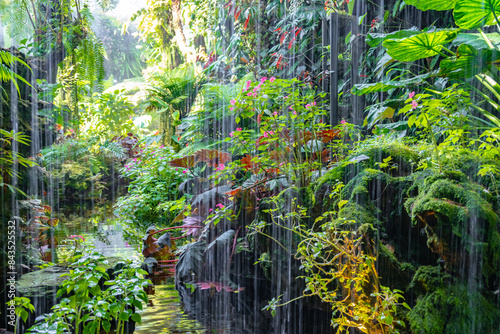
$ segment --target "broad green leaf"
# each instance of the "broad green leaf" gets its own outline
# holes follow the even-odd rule
[[[455,39],[457,35],[457,31],[444,30],[428,33],[423,33],[407,38],[396,40],[391,39],[383,41],[383,45],[387,50],[388,54],[396,60],[404,62],[409,62],[424,58],[435,56],[441,51],[443,44],[447,44]]]
[[[412,29],[402,30],[386,34],[382,33],[369,33],[366,38],[366,42],[369,46],[374,47],[378,46],[382,42],[387,39],[400,39],[410,37],[418,34],[422,32],[415,27],[410,28]]]
[[[458,48],[457,53],[458,57],[452,57],[442,60],[440,66],[440,75],[450,78],[468,78],[480,73],[487,71],[491,68],[492,64],[500,60],[500,55],[491,50],[486,49],[480,50],[476,50],[471,46],[464,44]]]
[[[478,50],[481,49],[489,49],[488,43],[484,39],[479,33],[459,33],[456,39],[451,43],[455,46],[459,46],[465,44],[469,45],[473,47]],[[495,48],[500,48],[500,35],[497,33],[492,33],[484,35],[489,39]]]
[[[137,313],[133,313],[135,314],[132,314],[131,319],[135,322],[139,324],[141,324],[141,315]]]
[[[358,84],[353,87],[352,92],[355,95],[362,95],[377,92],[385,92],[391,89],[405,87],[411,84],[416,84],[420,83],[432,75],[438,74],[436,72],[433,72],[413,77],[409,79],[396,81],[384,81],[375,83],[367,84]]]
[[[440,11],[449,10],[453,9],[455,7],[457,0],[405,0],[406,5],[412,5],[419,9],[423,11],[432,10]]]
[[[458,0],[453,13],[455,22],[460,28],[467,29],[475,29],[480,28],[486,25],[491,25],[495,24],[494,11],[498,17],[500,14],[500,0]]]

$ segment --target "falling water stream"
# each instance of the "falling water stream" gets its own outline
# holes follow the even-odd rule
[[[204,98],[186,103],[186,117],[192,109],[211,106],[192,118],[200,117],[197,133],[213,146],[200,147],[216,150],[217,157],[195,162],[205,164],[192,183],[185,181],[187,215],[166,224],[182,223],[189,219],[199,219],[198,231],[191,240],[204,246],[197,255],[200,259],[184,277],[156,273],[149,276],[154,285],[148,289],[149,301],[140,312],[143,322],[135,326],[135,334],[173,333],[282,334],[320,334],[332,332],[332,304],[321,301],[319,297],[302,298],[309,278],[296,253],[299,238],[295,232],[305,228],[323,234],[324,238],[354,228],[376,262],[373,266],[379,274],[365,280],[377,288],[387,286],[401,292],[412,311],[403,310],[404,316],[416,328],[425,327],[427,320],[437,323],[444,320],[451,329],[461,318],[470,332],[462,334],[500,333],[495,315],[500,315],[500,279],[498,273],[500,246],[498,206],[486,186],[478,181],[477,174],[428,168],[424,171],[418,161],[424,149],[404,143],[399,138],[380,135],[367,140],[341,162],[333,159],[334,152],[324,150],[330,159],[326,164],[319,158],[319,168],[302,179],[292,177],[297,169],[298,157],[308,157],[308,142],[293,137],[295,111],[287,98],[282,96],[273,108],[237,123],[231,100]],[[316,88],[326,94],[320,123],[335,126],[346,120],[362,129],[365,108],[370,102],[363,97],[351,94],[352,88],[368,75],[362,73],[366,44],[359,36],[368,34],[369,24],[361,25],[365,12],[372,26],[387,14],[384,9],[389,0],[356,1],[351,15],[334,13],[325,16],[313,32],[321,37],[322,51],[310,50],[310,58],[302,58],[292,49],[287,55],[288,66],[293,67],[283,78],[254,77],[252,84],[256,96],[262,84],[271,86],[272,81],[298,77],[297,68],[311,66],[319,57],[324,59],[315,71],[324,75]],[[62,216],[71,218],[58,224],[64,237],[81,235],[87,244],[107,257],[143,261],[142,244],[128,244],[123,226],[109,213],[96,213],[102,205],[109,205],[126,192],[119,168],[140,155],[134,153],[107,166],[107,194],[99,196],[92,195],[101,185],[92,180],[89,187],[70,198],[65,187],[71,176],[54,176],[54,166],[26,168],[26,194]],[[229,154],[244,121],[249,123],[243,132],[256,130],[258,141],[275,133],[265,131],[261,116],[285,123],[288,128],[281,128],[279,144],[287,138],[292,144],[284,157],[273,158],[267,151],[249,150],[255,156],[268,154],[268,164],[279,163],[275,172],[263,172],[260,180],[253,165],[240,174],[231,175],[232,180],[216,180],[221,151],[234,161],[245,159],[237,153]],[[31,146],[27,148],[12,144],[13,153],[24,151],[33,157],[65,135],[55,132],[52,122],[42,121],[39,96],[34,88],[26,88],[21,95],[24,100],[32,99],[28,117],[20,114],[23,110],[14,85],[10,84],[10,118],[5,120],[16,133],[22,124],[30,134]],[[425,27],[436,21],[434,15],[408,6],[402,13],[398,28]],[[34,300],[38,315],[47,312],[58,300],[53,293]],[[44,69],[47,84],[56,84],[57,57],[48,56]],[[337,278],[324,286],[339,301],[351,286],[338,284]],[[9,194],[9,213],[19,223],[21,219],[19,196]],[[364,129],[351,137],[337,138],[354,147],[371,134]],[[262,28],[257,26],[255,67],[261,69]],[[298,8],[304,1],[283,1],[292,22],[296,17]],[[234,69],[228,66],[220,70],[219,88],[232,84],[229,73]],[[223,217],[214,223],[212,212],[220,213],[225,208],[235,209],[231,218]],[[29,81],[35,86],[42,70],[35,60]],[[290,213],[299,205],[307,209],[298,224]],[[332,209],[338,216],[328,216],[333,226],[319,226],[326,211]],[[246,195],[228,195],[254,176],[253,184],[241,190]],[[20,168],[14,160],[11,186],[18,187],[21,181],[15,172]],[[234,34],[235,24],[230,17],[223,28]],[[290,22],[289,34],[298,37],[299,27]],[[35,268],[31,259],[24,265],[24,275]],[[34,247],[55,249],[57,243],[51,238],[51,245],[28,245]],[[401,64],[401,73],[410,73],[411,64]],[[271,311],[268,303],[272,300],[283,304]],[[377,103],[386,100],[388,93],[379,93]],[[423,202],[442,206],[422,209]],[[285,185],[276,185],[281,177],[291,181]],[[341,180],[348,191],[335,190]],[[342,195],[346,197],[344,204],[332,202]],[[381,73],[394,63],[388,62],[380,66]],[[229,49],[228,40],[222,39],[222,49]],[[452,19],[451,13],[437,19],[443,21]],[[320,104],[320,98],[314,96],[309,103]],[[452,206],[454,210],[439,212],[446,205]],[[140,228],[155,225],[156,221],[148,221]],[[54,106],[50,105],[43,112],[50,115]],[[30,120],[28,127],[19,120],[23,117]],[[290,175],[278,177],[281,168]],[[359,306],[353,296],[350,307]],[[399,79],[407,79],[411,74],[403,74]],[[272,173],[274,187],[269,186]],[[197,95],[188,90],[186,96]],[[424,197],[433,191],[431,199]],[[351,209],[342,212],[343,205]]]

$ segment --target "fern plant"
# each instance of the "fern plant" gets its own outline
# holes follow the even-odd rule
[[[31,86],[24,78],[13,71],[10,67],[14,65],[16,62],[24,65],[29,68],[29,67],[24,61],[8,52],[0,49],[0,80],[5,82],[12,81],[16,87],[19,94],[19,88],[18,84],[16,80],[19,80],[28,85]]]

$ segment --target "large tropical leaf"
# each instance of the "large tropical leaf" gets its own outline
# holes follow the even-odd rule
[[[209,244],[205,251],[206,252],[208,252],[213,248],[217,246],[218,248],[223,247],[221,248],[226,248],[233,242],[234,234],[235,236],[235,231],[231,229],[222,234],[217,238]]]
[[[497,17],[500,16],[500,0],[458,0],[453,13],[455,22],[460,28],[467,29],[475,29],[480,28],[486,25],[491,25],[495,24],[495,20],[494,13],[496,13]]]
[[[457,32],[453,30],[440,30],[442,31],[429,32],[431,33],[426,32],[407,38],[396,40],[391,39],[383,41],[383,45],[387,50],[388,54],[396,60],[404,62],[411,62],[420,59],[434,56],[441,52],[442,46],[454,40],[457,36]]]
[[[469,45],[473,47],[478,50],[481,49],[490,49],[490,47],[486,41],[481,34],[477,33],[459,33],[456,39],[451,43],[455,46],[459,46],[465,44]],[[500,35],[497,33],[491,33],[489,34],[485,34],[486,38],[491,42],[492,46],[496,48],[500,48]]]
[[[405,0],[405,4],[412,5],[419,9],[423,11],[432,10],[442,11],[445,10],[450,10],[454,8],[456,4],[457,0]]]
[[[217,195],[221,196],[225,193],[231,190],[231,186],[227,185],[223,185],[225,186],[219,186],[204,192],[197,196],[196,196],[191,205],[193,207],[199,204],[204,203],[209,203],[210,201],[214,201],[217,199]]]
[[[400,30],[390,33],[368,33],[366,39],[366,43],[371,47],[376,47],[384,41],[388,39],[400,39],[410,37],[422,33],[419,29],[415,27],[410,28],[412,29]]]
[[[433,72],[413,77],[409,79],[404,80],[384,81],[375,83],[365,84],[358,84],[353,87],[352,92],[355,95],[362,95],[377,92],[385,92],[391,89],[404,87],[408,86],[412,84],[417,84],[422,82],[429,77],[433,75],[437,74],[437,72]]]
[[[482,73],[489,70],[492,64],[500,60],[500,55],[492,50],[476,50],[471,46],[464,44],[458,48],[457,53],[458,56],[442,60],[440,66],[441,70],[440,75],[452,78],[467,78],[472,77],[479,73]]]
[[[192,276],[191,274],[199,275],[200,269],[203,259],[203,254],[206,247],[206,242],[203,240],[199,240],[182,247],[182,252],[176,265],[176,277],[178,281],[191,281]]]

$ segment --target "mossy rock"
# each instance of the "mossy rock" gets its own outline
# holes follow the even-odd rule
[[[411,332],[415,334],[441,334],[474,333],[500,333],[500,323],[497,321],[500,317],[500,311],[497,309],[478,292],[474,291],[469,291],[464,285],[455,285],[453,286],[441,287],[432,292],[427,294],[419,299],[417,303],[409,313],[408,317],[410,324]]]
[[[440,266],[420,266],[416,272],[409,286],[410,289],[414,289],[417,293],[424,294],[435,290],[446,285],[450,284],[451,280],[451,276]]]
[[[70,268],[68,263],[64,263],[48,267],[22,275],[20,279],[15,283],[17,284],[16,288],[23,296],[30,297],[36,297],[43,296],[56,291],[60,285],[66,278],[63,274],[70,272]],[[108,275],[118,263],[123,262],[123,259],[119,257],[107,257],[108,264],[103,266],[108,271]]]
[[[420,158],[419,153],[414,149],[399,141],[378,141],[376,138],[371,141],[367,141],[364,146],[360,147],[353,156],[353,158],[357,156],[365,156],[368,158],[361,163],[368,168],[377,168],[377,163],[383,163],[385,159],[391,158],[388,166],[383,169],[393,176],[404,176],[413,173]]]
[[[49,293],[56,291],[60,284],[64,281],[66,277],[61,277],[62,274],[69,273],[68,267],[54,266],[49,267],[22,275],[20,279],[16,283],[16,288],[23,296],[30,297],[43,296]]]
[[[471,182],[461,171],[446,171],[442,173],[433,172],[422,179],[416,178],[415,185],[418,190],[418,195],[407,199],[404,204],[414,224],[418,222],[424,223],[427,236],[427,244],[430,249],[441,256],[446,262],[446,266],[458,266],[466,260],[467,254],[476,253],[484,254],[483,274],[487,277],[497,273],[500,263],[500,236],[498,229],[500,219],[494,209],[492,196],[481,186]]]
[[[407,286],[415,272],[415,268],[409,263],[399,261],[394,254],[393,246],[389,245],[390,244],[384,245],[380,241],[378,251],[378,257],[377,261],[378,269],[378,273],[381,278],[382,285],[391,287],[391,289],[395,289],[404,290]]]

